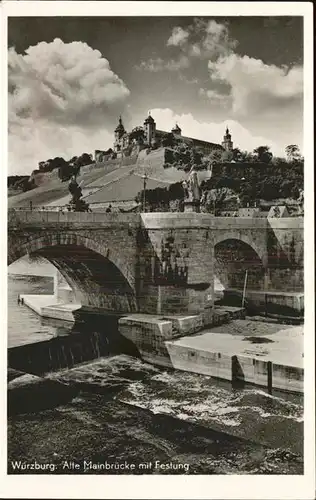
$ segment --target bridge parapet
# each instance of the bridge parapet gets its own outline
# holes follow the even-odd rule
[[[21,224],[40,224],[44,222],[55,223],[79,223],[88,224],[101,223],[102,225],[126,223],[127,224],[139,225],[141,224],[148,229],[179,228],[183,229],[188,227],[191,229],[207,228],[216,230],[231,229],[241,230],[252,229],[258,230],[263,229],[285,230],[290,229],[304,230],[304,217],[275,219],[242,217],[216,217],[210,214],[200,213],[167,213],[163,212],[159,213],[128,213],[112,212],[108,213],[102,212],[79,212],[57,211],[53,209],[51,210],[24,210],[8,209],[8,220],[9,226],[16,221]]]
[[[141,216],[142,221],[145,227],[149,229],[161,229],[165,228],[184,229],[186,228],[195,229],[207,228],[216,230],[231,229],[267,229],[269,226],[267,218],[233,217],[216,217],[211,214],[203,213],[182,213],[178,212],[174,213],[165,213],[142,213]]]
[[[61,227],[65,225],[74,225],[88,228],[92,228],[96,226],[103,228],[117,226],[140,226],[140,214],[125,214],[113,212],[109,213],[99,212],[101,213],[75,212],[40,211],[22,210],[17,211],[13,209],[9,209],[8,214],[8,226],[9,230],[15,226],[20,227],[24,225],[27,226],[40,227],[48,224],[51,225],[57,225]]]
[[[267,219],[269,227],[276,230],[279,229],[279,230],[290,229],[304,230],[304,217],[289,217],[285,218],[271,218]]]

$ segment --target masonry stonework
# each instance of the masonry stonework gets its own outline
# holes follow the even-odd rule
[[[149,314],[201,314],[205,319],[212,317],[214,300],[214,277],[217,273],[223,277],[225,288],[241,288],[246,268],[248,272],[248,288],[259,290],[275,286],[281,275],[283,291],[299,291],[303,286],[303,219],[285,219],[275,220],[243,218],[215,217],[209,214],[185,213],[106,214],[102,213],[74,213],[18,211],[10,210],[8,221],[8,259],[10,263],[28,253],[40,255],[51,261],[59,270],[73,289],[77,300],[83,306],[122,314],[138,312]]]

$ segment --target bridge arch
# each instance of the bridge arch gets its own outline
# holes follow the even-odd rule
[[[244,230],[233,229],[228,231],[216,231],[213,239],[214,247],[219,244],[225,241],[230,240],[234,240],[239,241],[252,248],[262,262],[262,264],[266,267],[268,256],[266,238],[266,234],[264,230],[259,231],[257,230],[252,230],[248,231]]]
[[[119,313],[133,312],[137,310],[134,276],[132,270],[124,260],[120,257],[118,249],[113,248],[79,233],[72,231],[66,232],[50,232],[23,242],[18,238],[15,243],[9,236],[8,255],[8,265],[27,254],[37,255],[45,258],[53,264],[61,273],[72,288],[75,294],[76,300],[83,305]]]
[[[263,289],[264,285],[265,267],[265,252],[259,253],[260,249],[256,250],[256,245],[252,245],[249,239],[244,237],[242,239],[231,237],[220,239],[214,246],[214,269],[216,278],[225,289],[243,289],[246,271],[247,271],[247,286],[251,289]]]

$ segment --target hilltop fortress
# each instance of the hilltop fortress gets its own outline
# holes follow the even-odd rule
[[[180,144],[185,144],[198,150],[204,154],[208,154],[212,151],[216,150],[225,151],[233,151],[233,144],[230,132],[227,127],[221,144],[206,141],[182,135],[182,131],[178,124],[173,127],[170,132],[156,129],[156,123],[150,113],[149,113],[142,126],[135,127],[131,132],[126,132],[121,115],[118,124],[114,132],[114,143],[112,148],[107,151],[95,150],[95,161],[101,161],[109,156],[120,157],[125,157],[134,154],[138,154],[140,150],[147,148],[157,149],[157,148],[170,145],[173,140]]]

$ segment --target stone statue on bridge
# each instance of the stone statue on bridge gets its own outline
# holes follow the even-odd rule
[[[298,204],[299,210],[298,214],[300,215],[304,215],[304,190],[302,189],[299,190]]]
[[[189,175],[187,180],[183,181],[182,185],[184,190],[184,206],[185,211],[190,211],[199,212],[200,210],[201,191],[198,179],[197,171],[193,168],[190,170]]]
[[[88,204],[83,200],[81,199],[82,195],[82,190],[79,184],[78,184],[75,176],[72,176],[72,177],[69,183],[68,188],[69,191],[72,196],[72,198],[69,204],[68,205],[68,209],[69,211],[78,212],[87,212],[91,211]]]

